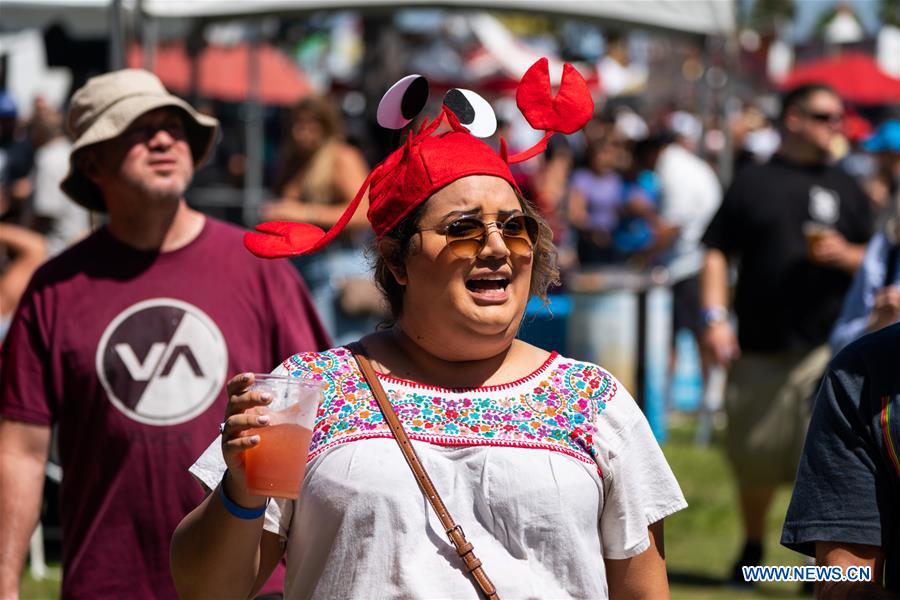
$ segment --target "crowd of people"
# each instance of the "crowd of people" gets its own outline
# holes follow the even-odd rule
[[[541,115],[548,135],[533,148],[509,148],[496,136],[480,142],[448,105],[417,125],[400,146],[374,168],[345,136],[339,112],[328,98],[306,98],[291,109],[259,234],[251,234],[192,209],[184,197],[194,173],[212,154],[221,124],[163,88],[148,71],[122,70],[93,78],[73,95],[66,116],[38,100],[24,124],[11,97],[0,93],[0,508],[0,597],[16,597],[29,540],[37,518],[53,430],[62,469],[63,596],[335,596],[474,597],[477,593],[411,479],[373,394],[383,385],[420,457],[474,545],[500,596],[593,597],[667,594],[662,520],[687,504],[638,406],[614,375],[596,365],[516,340],[527,300],[564,290],[568,272],[665,266],[673,292],[673,329],[691,331],[702,351],[704,368],[728,368],[726,452],[737,482],[744,541],[731,581],[746,584],[743,567],[764,564],[764,526],[774,491],[797,482],[781,541],[827,565],[870,565],[876,573],[870,583],[822,585],[821,596],[867,590],[874,594],[900,589],[894,506],[899,496],[900,382],[889,365],[897,328],[854,340],[900,321],[900,121],[887,120],[847,158],[838,155],[846,108],[831,87],[810,84],[785,94],[777,117],[750,108],[735,119],[735,177],[724,190],[705,150],[704,120],[685,111],[668,110],[644,119],[626,107],[597,108],[569,70],[566,93],[552,98],[526,73],[521,112]],[[249,390],[252,375],[275,372],[320,380],[325,389],[300,500],[271,502],[248,492],[240,453],[260,441],[245,430],[266,425],[249,409],[270,399]],[[359,354],[374,362],[376,383],[356,367]],[[861,153],[874,157],[862,179],[851,164]]]

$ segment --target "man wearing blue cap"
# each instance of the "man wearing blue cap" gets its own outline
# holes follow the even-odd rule
[[[890,193],[895,195],[900,193],[900,118],[895,118],[883,122],[874,134],[864,141],[862,145],[863,149],[878,155],[880,172],[886,183]]]
[[[870,152],[878,153],[882,171],[889,177],[888,188],[890,193],[884,226],[870,241],[863,261],[845,301],[842,312],[832,331],[829,342],[835,353],[854,340],[866,333],[875,331],[900,320],[900,274],[897,269],[900,250],[900,120],[888,120],[881,124],[875,133],[863,142],[862,148]]]

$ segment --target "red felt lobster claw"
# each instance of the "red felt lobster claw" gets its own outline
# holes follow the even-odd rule
[[[548,59],[544,57],[535,62],[523,76],[518,86],[516,95],[517,105],[528,122],[535,129],[570,134],[584,126],[593,115],[594,105],[587,83],[578,71],[568,63],[564,64],[561,82],[557,95],[553,98],[550,80]]]
[[[568,63],[564,64],[560,86],[557,95],[553,96],[550,80],[548,59],[544,57],[535,62],[524,74],[518,86],[516,96],[517,105],[525,118],[534,129],[546,131],[542,140],[531,148],[509,157],[508,162],[515,163],[524,161],[542,152],[553,133],[571,134],[580,129],[590,120],[594,111],[594,103],[587,84],[581,74]]]
[[[341,233],[353,216],[366,192],[376,170],[373,170],[367,177],[353,199],[348,205],[339,219],[327,232],[313,225],[299,222],[277,221],[265,222],[256,226],[256,231],[244,233],[244,245],[252,253],[261,258],[278,258],[315,253],[323,248]]]
[[[255,232],[248,232],[244,234],[244,245],[252,253],[261,258],[279,258],[299,255],[314,252],[324,246],[326,242],[326,235],[323,230],[315,226],[305,223],[281,221],[274,221],[258,224]]]

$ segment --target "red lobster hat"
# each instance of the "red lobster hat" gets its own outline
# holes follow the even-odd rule
[[[325,247],[344,229],[368,189],[370,205],[367,216],[378,238],[391,230],[415,208],[445,186],[463,177],[474,175],[488,175],[502,178],[519,191],[508,164],[525,161],[544,151],[551,136],[556,132],[570,134],[581,128],[592,117],[594,105],[585,80],[571,65],[565,63],[558,95],[552,96],[547,58],[542,58],[529,68],[520,81],[516,95],[517,105],[531,126],[546,133],[533,148],[507,157],[506,142],[502,138],[499,154],[475,135],[490,136],[497,125],[489,105],[479,96],[468,90],[451,90],[445,97],[441,113],[431,123],[425,122],[415,135],[410,132],[405,143],[374,168],[341,217],[327,233],[315,226],[304,223],[277,221],[262,223],[244,237],[245,246],[255,255],[266,259],[314,253]],[[427,98],[427,84],[422,77],[413,75],[402,79],[389,90],[379,107],[379,124],[398,129],[409,123],[424,105]],[[487,125],[477,115],[479,107],[491,113]],[[445,119],[452,131],[433,136]],[[384,109],[393,97],[395,115]]]

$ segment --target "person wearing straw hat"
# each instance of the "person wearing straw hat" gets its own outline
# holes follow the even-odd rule
[[[302,282],[288,264],[261,263],[237,250],[243,231],[189,209],[183,197],[196,167],[207,159],[216,141],[219,123],[167,92],[155,75],[141,70],[122,70],[91,78],[72,98],[66,126],[74,139],[68,174],[60,186],[76,203],[106,216],[107,224],[39,268],[17,309],[0,360],[0,506],[0,598],[16,598],[28,541],[37,522],[52,426],[58,427],[58,455],[63,471],[60,495],[63,544],[63,598],[172,598],[176,594],[168,567],[169,538],[181,517],[203,497],[184,469],[206,444],[225,407],[224,374],[238,370],[259,370],[299,346],[311,351],[330,345]],[[281,586],[277,573],[266,592],[278,592]]]
[[[542,153],[553,132],[574,133],[589,119],[594,108],[585,81],[566,64],[557,96],[552,97],[546,58],[527,70],[517,91],[518,104],[532,126],[546,132],[541,143],[512,156],[502,142],[499,154],[475,136],[492,135],[497,123],[488,103],[469,90],[452,90],[445,96],[441,114],[408,136],[405,143],[374,169],[336,225],[327,232],[304,223],[268,222],[244,238],[249,250],[264,258],[314,253],[336,238],[368,192],[368,217],[377,237],[375,276],[393,313],[392,325],[347,347],[290,356],[275,372],[322,381],[325,397],[316,417],[299,500],[268,499],[248,492],[240,452],[260,442],[246,431],[264,422],[253,410],[266,400],[248,389],[252,376],[236,376],[229,384],[230,401],[221,433],[190,469],[211,493],[178,527],[172,541],[172,573],[182,598],[249,596],[283,554],[286,558],[285,598],[458,598],[667,597],[661,521],[687,504],[638,405],[616,379],[597,365],[567,358],[515,339],[530,295],[543,297],[558,275],[551,232],[519,190],[508,165]],[[404,127],[427,102],[427,85],[420,76],[408,76],[389,90],[379,109],[379,123],[396,129]]]

